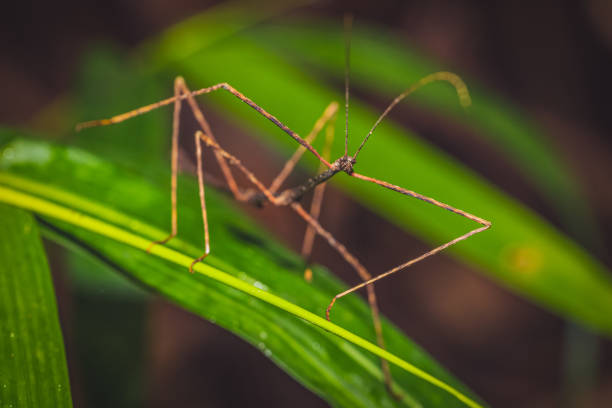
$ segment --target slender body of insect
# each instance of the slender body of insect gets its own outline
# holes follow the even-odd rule
[[[200,127],[194,135],[196,151],[198,181],[204,231],[205,249],[203,255],[193,261],[190,271],[195,263],[203,260],[211,252],[205,196],[205,183],[202,165],[202,142],[212,150],[223,174],[227,188],[236,200],[260,206],[268,204],[279,206],[288,206],[308,224],[302,249],[302,255],[308,262],[315,236],[319,235],[344,258],[358,274],[363,282],[335,296],[325,311],[328,321],[333,304],[343,296],[365,287],[378,343],[384,349],[384,342],[375,292],[373,283],[410,266],[478,233],[490,228],[490,222],[464,211],[402,187],[355,172],[356,158],[382,119],[404,98],[422,86],[435,81],[446,81],[455,87],[461,104],[465,106],[471,104],[466,86],[457,75],[447,72],[440,72],[428,75],[414,84],[393,100],[377,120],[353,155],[348,155],[348,54],[349,44],[347,39],[347,68],[345,88],[345,154],[330,163],[330,152],[333,139],[334,123],[339,106],[335,101],[329,104],[307,137],[303,138],[261,107],[227,83],[222,83],[194,91],[190,91],[182,77],[176,78],[174,85],[174,96],[107,119],[85,122],[77,125],[77,129],[114,124],[167,105],[174,104],[171,163],[172,172],[171,181],[171,233],[163,240],[152,242],[150,248],[156,244],[163,244],[177,235],[177,213],[176,190],[177,185],[179,121],[182,102],[187,101]],[[407,196],[416,198],[472,220],[480,226],[415,258],[409,260],[385,272],[372,276],[356,257],[318,222],[325,184],[330,178],[342,172],[354,178],[373,183]],[[301,145],[287,162],[268,188],[237,158],[220,146],[201,110],[195,100],[196,96],[213,92],[218,90],[226,91],[245,103],[276,125]],[[279,191],[282,185],[306,150],[313,154],[321,163],[321,171],[298,186]],[[327,130],[324,151],[320,154],[311,144],[324,127]],[[232,173],[232,167],[244,174],[253,186],[245,189],[239,187]],[[387,361],[380,360],[386,386],[393,395],[392,380]],[[299,202],[301,196],[313,190],[314,194],[309,213]],[[308,267],[304,276],[309,280],[311,275]]]

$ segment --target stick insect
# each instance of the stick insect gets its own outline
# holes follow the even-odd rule
[[[197,164],[197,174],[204,233],[204,253],[192,262],[189,271],[193,273],[193,266],[207,257],[211,250],[205,195],[205,180],[203,168],[203,144],[211,150],[221,170],[224,180],[222,187],[229,191],[236,200],[258,206],[269,205],[289,207],[306,222],[307,226],[301,253],[309,266],[315,236],[321,236],[356,272],[363,282],[334,296],[324,313],[329,321],[333,305],[341,298],[362,288],[366,289],[377,341],[380,347],[385,348],[379,311],[374,286],[375,282],[436,254],[451,246],[491,227],[491,222],[426,196],[393,184],[358,173],[354,169],[359,154],[381,122],[397,104],[419,88],[436,81],[447,82],[455,88],[460,103],[463,107],[470,105],[471,101],[466,85],[457,75],[449,72],[439,72],[428,75],[413,84],[393,100],[381,114],[352,155],[348,152],[349,84],[350,30],[352,17],[345,17],[346,44],[345,49],[345,115],[344,154],[335,160],[330,162],[330,152],[334,137],[334,127],[339,105],[335,101],[328,105],[307,136],[303,138],[270,113],[226,82],[192,91],[181,76],[174,80],[174,96],[109,118],[80,123],[76,127],[77,132],[85,128],[115,124],[152,111],[167,105],[174,104],[171,145],[171,233],[165,238],[151,243],[147,251],[155,245],[164,244],[177,235],[177,182],[179,151],[179,120],[183,102],[186,101],[199,126],[194,135]],[[362,180],[450,211],[477,223],[478,227],[423,254],[375,276],[364,267],[360,260],[319,223],[319,219],[326,183],[339,172],[357,179]],[[221,147],[202,111],[196,101],[196,96],[212,93],[219,90],[225,91],[248,105],[291,137],[300,145],[268,187],[236,157]],[[280,190],[306,150],[320,161],[319,173],[297,186]],[[394,396],[399,397],[392,389],[392,377],[386,360],[380,361],[386,387]],[[311,145],[325,127],[325,143],[321,154]],[[232,168],[245,176],[252,186],[246,188],[238,186]],[[301,197],[314,190],[310,210],[306,211],[300,202]],[[310,269],[307,265],[304,275],[307,280],[311,279]],[[209,178],[208,183],[220,186],[219,182]]]

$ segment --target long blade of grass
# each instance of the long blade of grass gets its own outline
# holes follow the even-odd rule
[[[37,223],[29,213],[0,203],[0,406],[5,407],[72,407],[71,394],[61,329],[60,328],[53,286],[49,268],[38,230]],[[0,197],[5,198],[1,192]]]
[[[411,364],[342,328],[294,304],[272,294],[263,289],[236,278],[204,263],[199,263],[194,267],[194,271],[277,307],[354,344],[378,356],[453,395],[468,406],[473,407],[481,406],[452,387]],[[152,241],[75,211],[9,188],[0,187],[0,200],[8,204],[16,206],[69,223],[139,249],[145,252]],[[184,268],[188,268],[194,258],[163,246],[155,246],[150,253]]]
[[[131,213],[165,226],[167,222],[167,192],[153,187],[145,180],[79,150],[16,139],[1,150],[0,200],[28,208],[44,216],[50,229],[103,258],[135,280],[173,300],[184,307],[232,331],[258,347],[292,375],[335,406],[430,406],[441,403],[446,407],[481,406],[468,390],[431,360],[427,355],[386,321],[384,327],[389,352],[379,349],[368,340],[374,338],[368,308],[359,297],[351,297],[335,311],[334,320],[346,329],[322,319],[326,303],[344,286],[320,268],[315,268],[314,284],[306,284],[302,278],[303,263],[259,232],[226,201],[211,191],[206,193],[214,234],[213,253],[192,277],[185,268],[200,251],[192,243],[201,246],[197,201],[179,197],[181,204],[180,232],[189,241],[175,240],[168,247],[156,246],[153,257],[143,251],[152,240],[165,235],[164,231],[136,218]],[[407,396],[400,404],[385,391],[376,357],[381,353],[399,367],[394,374],[402,393]],[[192,179],[182,179],[178,189],[186,195],[196,190]],[[397,354],[408,357],[409,361],[399,358]],[[349,340],[342,340],[328,332]]]

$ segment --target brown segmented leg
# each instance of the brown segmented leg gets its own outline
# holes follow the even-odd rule
[[[371,276],[367,270],[359,261],[355,256],[350,253],[344,245],[336,240],[331,233],[324,229],[317,220],[307,213],[299,203],[294,202],[289,205],[301,217],[315,230],[317,234],[324,238],[332,248],[333,248],[342,256],[344,260],[356,270],[362,280],[367,281],[371,280]],[[386,349],[383,336],[379,310],[375,293],[374,286],[370,284],[363,284],[360,286],[366,286],[367,290],[367,298],[371,310],[377,342],[381,348]],[[390,393],[398,399],[402,397],[394,391],[392,387],[392,378],[387,360],[381,359],[381,366],[383,373],[386,387]],[[329,321],[329,313],[327,317]]]
[[[214,140],[214,136],[210,127],[190,91],[186,85],[182,77],[176,77],[174,84],[174,104],[172,140],[171,157],[171,233],[164,239],[152,242],[147,249],[148,253],[155,244],[164,244],[177,235],[177,186],[178,164],[178,147],[180,123],[180,114],[183,98],[180,96],[185,96],[197,121],[203,130]],[[217,160],[225,177],[231,191],[238,200],[243,199],[229,168],[222,156],[215,152]],[[201,201],[205,231],[205,237],[207,241],[206,254],[199,258],[200,261],[209,254],[208,235],[208,226],[206,215],[205,203]],[[201,177],[201,148],[196,137],[196,151],[199,151],[198,164],[198,174],[200,181],[200,196],[203,197],[203,177]],[[132,117],[126,114],[126,118],[119,121]],[[192,271],[193,263],[190,267],[190,271]]]
[[[204,142],[208,146],[220,154],[231,165],[240,170],[254,186],[261,191],[269,202],[275,205],[282,205],[284,202],[273,194],[249,169],[244,166],[240,160],[219,146],[217,142],[205,134],[198,130],[195,135]]]
[[[305,151],[306,151],[306,147],[300,146],[294,153],[290,159],[286,162],[282,169],[270,185],[269,189],[273,194],[276,193],[293,170]],[[320,118],[315,123],[315,124],[305,140],[309,144],[313,143],[316,138],[326,124],[327,124],[329,129],[329,123],[332,122],[336,115],[338,110],[338,102],[331,102],[326,108]],[[329,154],[326,156],[324,152],[323,157],[329,162]]]
[[[356,173],[351,171],[350,176],[376,184],[401,194],[416,198],[439,207],[445,209],[481,224],[482,226],[441,245],[422,255],[412,259],[394,268],[349,289],[335,296],[327,308],[326,315],[329,321],[330,312],[336,300],[365,286],[367,287],[374,282],[410,266],[439,252],[455,244],[491,227],[490,222],[474,215],[413,191],[405,189],[387,182]],[[380,123],[399,102],[418,89],[430,83],[438,81],[445,81],[451,84],[456,90],[460,104],[464,107],[471,105],[471,99],[467,87],[460,77],[455,74],[448,72],[437,72],[424,77],[412,85],[392,101],[379,117],[374,124],[356,151],[352,158],[354,162],[365,145],[369,138]]]
[[[95,120],[81,123],[76,126],[77,131],[90,127],[103,126],[119,123],[139,115],[147,113],[161,107],[174,103],[171,163],[172,172],[171,179],[171,235],[161,240],[152,242],[147,251],[157,244],[163,244],[167,242],[177,234],[177,204],[176,196],[178,165],[178,145],[180,113],[182,100],[187,99],[193,113],[203,131],[213,142],[217,142],[211,129],[195,100],[195,96],[212,92],[220,89],[224,89],[253,108],[300,143],[301,147],[300,152],[296,152],[295,163],[305,150],[309,150],[328,167],[332,167],[327,160],[322,159],[318,152],[305,140],[251,100],[226,83],[222,83],[194,91],[190,91],[182,77],[176,77],[174,85],[174,96],[107,119]],[[230,190],[236,199],[244,202],[248,197],[241,192],[222,154],[216,148],[214,152]],[[334,115],[337,110],[337,104],[332,102],[325,111],[322,119],[317,122],[321,128],[329,118]],[[296,164],[290,160],[277,179],[279,186]]]
[[[193,266],[207,257],[210,253],[210,249],[209,230],[206,207],[205,196],[205,190],[203,170],[203,165],[201,143],[198,131],[194,136],[196,149],[197,167],[197,171],[199,194],[202,214],[204,233],[205,249],[205,253],[191,263],[189,269],[190,273],[193,273]]]
[[[148,253],[154,245],[167,243],[171,239],[176,236],[177,232],[177,184],[178,162],[178,149],[179,127],[181,104],[182,99],[178,97],[181,91],[178,81],[175,81],[174,86],[174,91],[175,97],[171,99],[174,101],[171,148],[171,233],[164,239],[152,242],[146,250]],[[96,126],[92,124],[84,127]],[[77,130],[81,128],[77,125]],[[101,123],[102,126],[107,123]]]
[[[331,168],[331,164],[326,160],[305,140],[295,132],[285,125],[272,115],[227,83],[219,83],[219,84],[193,91],[188,94],[178,95],[153,103],[107,119],[95,120],[77,124],[76,128],[77,132],[88,127],[103,126],[118,123],[139,115],[144,114],[177,101],[204,94],[207,94],[222,89],[227,91],[251,107],[263,116],[269,120],[303,146],[319,159],[326,167]]]
[[[339,253],[357,272],[362,280],[366,281],[372,278],[365,267],[361,264],[357,258],[348,251],[344,245],[336,240],[333,235],[323,228],[318,221],[305,211],[299,203],[295,201],[289,204],[294,211],[301,217]],[[266,197],[271,203],[278,206],[287,204],[284,200],[275,196],[257,179],[255,175],[242,164],[241,161],[220,147],[217,142],[198,130],[197,135],[204,141],[206,145],[220,152],[230,165],[237,167]],[[385,348],[379,310],[373,285],[367,285],[368,299],[372,314],[377,341],[381,348]],[[400,398],[392,388],[392,380],[388,363],[385,359],[381,359],[381,365],[387,388],[395,397]]]
[[[366,286],[367,287],[376,281],[384,278],[438,253],[451,246],[491,227],[491,222],[431,198],[415,192],[389,183],[356,173],[354,173],[350,176],[373,183],[407,196],[413,197],[447,210],[476,222],[482,226],[468,232],[431,250],[424,254],[399,265],[343,292],[335,296],[327,308],[326,315],[329,321],[330,312],[336,300],[342,297]]]
[[[307,224],[301,252],[302,256],[306,262],[307,266],[304,273],[304,277],[309,283],[312,279],[312,271],[310,267],[310,262],[316,231],[310,224]],[[310,214],[313,219],[318,220],[320,213],[326,186],[327,183],[322,183],[315,188],[310,209]],[[326,128],[326,137],[325,144],[322,155],[325,159],[329,160],[334,139],[335,121],[335,117],[329,122]],[[321,165],[319,170],[320,172],[324,170],[323,164]]]
[[[200,126],[202,131],[210,137],[211,139],[217,141],[209,125],[195,99],[182,77],[177,77],[175,81],[186,97],[196,120]],[[246,198],[240,190],[235,179],[232,174],[230,169],[224,158],[216,151],[214,151],[215,156],[230,190],[234,196],[239,201],[245,201]]]

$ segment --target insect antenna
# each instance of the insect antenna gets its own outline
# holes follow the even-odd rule
[[[353,15],[348,13],[344,15],[344,24],[345,46],[345,152],[344,156],[347,157],[348,155],[348,135],[349,113],[349,84],[350,62],[351,31],[352,27]]]
[[[362,149],[369,138],[381,122],[396,105],[406,97],[420,88],[432,82],[443,81],[447,82],[455,88],[461,106],[465,108],[471,105],[471,99],[467,87],[461,78],[456,74],[449,72],[436,72],[422,78],[407,89],[392,101],[376,121],[353,156],[354,161]]]

